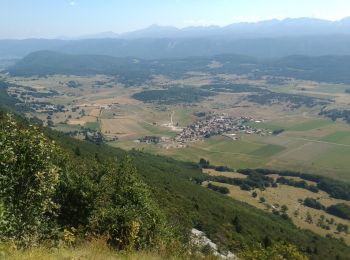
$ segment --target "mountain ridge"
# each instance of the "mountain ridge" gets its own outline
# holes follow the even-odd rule
[[[303,18],[296,19],[272,20],[255,23],[241,23],[229,25],[224,27],[212,26],[188,27],[181,29],[175,27],[154,25],[147,28],[122,34],[115,34],[111,32],[105,32],[101,34],[89,35],[80,39],[36,39],[14,40],[0,40],[0,59],[21,58],[32,52],[43,50],[49,50],[63,52],[69,54],[100,55],[119,57],[127,57],[131,56],[144,59],[183,58],[193,56],[200,56],[217,55],[227,53],[233,53],[261,58],[275,58],[293,55],[307,55],[311,56],[334,55],[350,55],[350,17],[335,22],[317,19]]]
[[[153,24],[145,28],[123,33],[118,33],[108,32],[107,38],[131,39],[144,38],[176,38],[220,36],[230,34],[229,36],[235,38],[255,38],[257,33],[256,29],[259,29],[259,37],[278,37],[292,35],[298,36],[307,35],[344,34],[350,34],[350,16],[337,21],[333,21],[315,18],[302,17],[300,18],[287,18],[280,20],[277,19],[265,20],[257,22],[242,22],[229,24],[225,26],[210,25],[208,26],[190,26],[182,28],[178,28],[174,26],[164,26],[156,24]],[[101,36],[106,36],[106,32],[77,37],[77,39],[102,38]]]

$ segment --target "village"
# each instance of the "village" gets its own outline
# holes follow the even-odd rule
[[[145,136],[138,139],[137,142],[151,144],[161,144],[165,149],[174,148],[182,148],[187,147],[189,143],[194,142],[200,141],[206,138],[209,138],[213,136],[221,135],[226,137],[232,140],[237,140],[240,138],[240,134],[249,134],[247,135],[255,134],[263,136],[270,135],[273,133],[265,129],[252,127],[247,123],[252,122],[258,123],[262,121],[258,120],[248,117],[233,118],[225,114],[221,115],[215,115],[207,117],[205,119],[197,121],[194,123],[184,128],[173,138],[169,138],[154,136]]]
[[[180,144],[183,144],[197,141],[217,135],[222,135],[232,139],[233,141],[238,139],[237,133],[252,134],[258,134],[264,136],[272,133],[264,129],[258,129],[252,127],[246,124],[251,121],[260,122],[259,120],[255,120],[251,118],[247,117],[241,117],[237,119],[230,117],[225,114],[221,115],[216,115],[208,117],[203,120],[198,121],[190,125],[185,128],[175,137],[175,141]]]

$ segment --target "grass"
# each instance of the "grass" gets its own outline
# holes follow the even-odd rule
[[[268,144],[252,152],[251,154],[256,156],[265,157],[270,157],[286,149],[285,147],[277,145],[272,144]]]
[[[305,140],[304,145],[298,146],[292,149],[284,151],[276,156],[273,156],[267,164],[267,167],[282,170],[288,170],[297,171],[316,174],[331,177],[329,178],[339,179],[345,181],[350,181],[349,169],[350,165],[349,157],[350,151],[350,147],[337,146],[332,144],[319,143],[313,142],[306,142]]]
[[[81,130],[81,126],[80,125],[76,125],[62,124],[56,124],[54,128],[52,128],[58,131],[65,132],[75,131],[79,131]]]
[[[264,145],[253,142],[251,142],[243,137],[241,140],[234,141],[224,137],[218,136],[205,140],[204,145],[206,150],[213,151],[220,151],[229,153],[234,154],[249,154],[254,151],[262,147]]]
[[[321,139],[323,141],[335,143],[340,144],[349,144],[350,146],[350,132],[340,131],[339,131],[326,136]]]
[[[96,260],[133,259],[155,259],[153,260],[163,259],[163,257],[157,253],[147,252],[132,252],[126,253],[116,251],[107,246],[104,240],[94,240],[92,241],[86,241],[81,244],[77,246],[60,246],[57,248],[44,247],[44,246],[29,248],[30,249],[21,250],[11,249],[11,247],[1,246],[0,244],[0,258],[3,259],[26,260],[41,260],[76,259]]]
[[[271,121],[258,123],[256,122],[250,122],[246,125],[248,125],[255,128],[264,128],[272,131],[275,130],[280,129],[284,129],[287,131],[298,131],[298,132],[311,130],[327,126],[333,123],[332,122],[332,121],[324,119],[306,119],[300,118],[300,119],[296,117],[294,121]]]
[[[350,167],[350,162],[349,158],[350,152],[350,147],[336,146],[337,147],[332,147],[329,151],[318,158],[317,163],[321,166],[319,167],[324,167],[329,171],[329,175],[330,177],[337,176],[342,176],[342,178],[348,181],[350,180],[349,172],[348,170]]]
[[[162,129],[157,126],[152,125],[144,122],[140,122],[139,125],[147,131],[149,132],[149,135],[163,136],[174,137],[176,136],[176,133],[171,131],[164,128]]]
[[[307,122],[304,122],[300,124],[297,124],[291,127],[289,127],[285,130],[292,131],[306,131],[315,129],[320,128],[331,124],[333,123],[329,120],[321,119],[317,119],[315,120],[311,120]]]
[[[100,124],[97,120],[96,122],[88,122],[85,124],[85,128],[87,128],[94,131],[98,131],[100,128]]]
[[[319,84],[316,89],[315,89],[311,91],[326,93],[332,94],[345,93],[345,90],[349,88],[349,86],[347,85],[343,85],[325,84]]]
[[[254,122],[250,122],[246,124],[254,128],[262,128],[273,131],[276,130],[283,128],[284,130],[285,126],[286,128],[285,123],[277,122],[259,122],[261,123]]]

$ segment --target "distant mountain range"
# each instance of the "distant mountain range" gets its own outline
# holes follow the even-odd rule
[[[109,32],[93,35],[84,36],[74,40],[56,40],[38,39],[16,40],[0,40],[0,58],[21,58],[32,52],[42,50],[50,50],[63,52],[71,54],[105,55],[117,57],[135,57],[147,59],[174,58],[181,58],[191,56],[216,55],[226,53],[233,53],[264,58],[273,58],[291,55],[309,55],[313,56],[330,55],[350,55],[350,17],[335,22],[324,20],[308,18],[263,21],[255,23],[237,23],[222,27],[215,26],[203,27],[190,27],[179,29],[175,27],[154,25],[142,30],[120,34]]]
[[[112,38],[127,39],[150,38],[186,38],[201,37],[226,36],[238,39],[269,37],[300,36],[311,35],[350,34],[350,17],[348,17],[338,21],[332,21],[310,18],[289,18],[282,20],[275,19],[253,23],[243,22],[245,23],[234,23],[223,27],[215,26],[206,26],[188,27],[181,29],[171,26],[166,26],[152,25],[144,29],[134,31],[120,34],[112,32],[106,32],[98,34],[81,36],[79,39],[91,39]]]

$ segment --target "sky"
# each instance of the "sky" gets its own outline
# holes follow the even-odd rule
[[[215,25],[224,26],[232,23],[243,22],[255,22],[263,20],[305,17],[321,18],[331,20],[339,20],[350,15],[350,0],[0,0],[0,39],[46,38],[73,37],[111,31],[118,33],[136,30],[147,27],[153,24],[175,26],[179,28],[190,26],[202,26]]]

